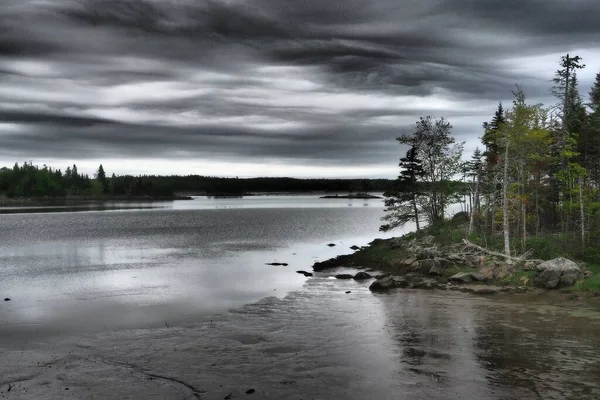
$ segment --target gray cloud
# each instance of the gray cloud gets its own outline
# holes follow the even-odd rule
[[[509,100],[515,83],[520,83],[531,97],[549,102],[549,80],[561,53],[597,49],[600,29],[594,17],[600,14],[598,1],[526,0],[479,1],[473,0],[340,1],[318,0],[230,0],[65,0],[49,2],[34,0],[7,0],[0,14],[0,143],[7,157],[50,157],[54,159],[178,157],[182,154],[230,162],[278,162],[291,165],[389,165],[393,177],[401,150],[393,140],[422,115],[444,116],[454,123],[456,136],[473,149],[483,121],[491,118],[498,100]],[[584,60],[592,68],[600,69],[600,57]],[[582,78],[582,86],[591,84]]]

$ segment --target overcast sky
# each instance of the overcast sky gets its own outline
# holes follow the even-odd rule
[[[514,84],[520,84],[532,102],[555,103],[548,93],[560,56],[568,52],[582,56],[587,68],[579,74],[584,100],[600,65],[600,0],[132,0],[0,0],[0,166],[28,160],[63,168],[72,162],[90,174],[101,161],[108,173],[172,173],[229,176],[396,177],[397,161],[404,151],[394,138],[409,131],[420,116],[446,117],[454,127],[453,132],[470,153],[479,142],[482,122],[491,119],[499,100],[509,105]]]

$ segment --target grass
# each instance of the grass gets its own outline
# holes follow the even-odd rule
[[[449,277],[462,272],[471,272],[475,273],[480,271],[479,270],[475,268],[469,268],[465,266],[460,266],[456,265],[458,266],[453,266],[444,270],[444,275]]]
[[[600,275],[596,274],[596,275],[588,279],[581,281],[577,282],[575,288],[578,291],[587,293],[591,293],[600,294]]]
[[[537,275],[537,271],[528,271],[517,269],[513,274],[499,281],[499,283],[503,285],[516,286],[533,286],[534,280]]]

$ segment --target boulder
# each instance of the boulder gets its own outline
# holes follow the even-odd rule
[[[358,250],[361,248],[358,246],[354,245],[350,247],[350,249],[354,250]]]
[[[410,257],[405,259],[400,262],[401,266],[410,266],[414,264],[418,260],[414,257]]]
[[[493,267],[485,267],[481,269],[480,269],[479,273],[485,276],[486,280],[493,280],[496,276],[496,269]]]
[[[330,247],[334,247],[337,245],[333,243],[330,243],[326,246]]]
[[[369,273],[365,272],[359,272],[352,278],[355,280],[364,280],[371,279],[372,277]]]
[[[372,291],[384,291],[395,288],[407,287],[408,283],[405,279],[398,277],[388,276],[377,280],[370,285],[369,289]]]
[[[432,269],[441,268],[439,263],[437,260],[433,259],[426,259],[424,260],[420,260],[415,266],[414,271],[423,274],[429,274]]]
[[[295,271],[299,274],[303,274],[305,277],[309,277],[313,276],[313,273],[308,272],[300,270],[301,271]]]
[[[480,272],[476,272],[478,273],[471,273],[471,278],[475,281],[483,282],[491,280],[492,279],[489,279],[487,275]]]
[[[571,271],[580,271],[579,265],[572,261],[565,258],[560,257],[540,263],[536,269],[539,271],[544,271],[550,269],[550,270]]]
[[[353,275],[349,274],[337,274],[339,275],[335,275],[336,280],[337,279],[344,280],[348,280],[353,279]]]
[[[449,278],[450,281],[461,283],[469,283],[473,281],[472,273],[468,272],[461,272],[456,274]]]
[[[538,287],[549,289],[564,287],[573,285],[577,280],[583,278],[584,275],[581,271],[580,267],[573,261],[563,258],[557,258],[542,263],[537,266],[537,270],[542,272],[535,278],[534,284]]]
[[[430,274],[428,275],[438,276],[442,276],[444,272],[444,268],[440,265],[439,264],[431,267],[428,272]]]

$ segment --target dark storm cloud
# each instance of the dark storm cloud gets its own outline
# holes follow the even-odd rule
[[[518,63],[523,58],[598,47],[600,1],[525,0],[481,1],[475,0],[345,0],[243,0],[59,0],[48,2],[33,0],[6,0],[0,14],[0,144],[7,155],[82,158],[121,156],[144,157],[186,154],[230,160],[259,162],[273,158],[308,164],[395,164],[399,152],[394,139],[422,115],[456,117],[455,134],[467,140],[478,137],[481,123],[493,114],[496,101],[509,98],[516,82],[534,97],[547,97],[549,82],[537,70]],[[543,69],[553,72],[559,59],[552,59]]]

